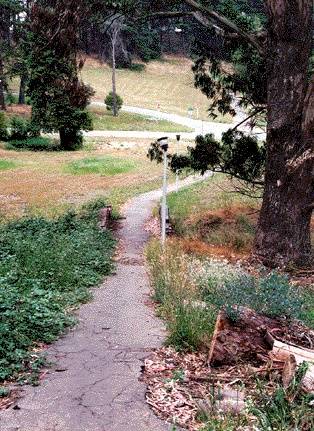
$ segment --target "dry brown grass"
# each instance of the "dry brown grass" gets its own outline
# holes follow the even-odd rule
[[[200,91],[194,87],[194,78],[191,68],[193,63],[190,59],[174,56],[166,56],[163,61],[153,61],[147,64],[144,72],[138,72],[122,69],[117,71],[117,80],[118,92],[123,98],[126,105],[134,106],[153,109],[158,109],[159,104],[162,111],[184,115],[187,115],[187,111],[190,106],[199,109],[199,116],[203,119],[208,119],[208,113],[209,101]],[[111,90],[111,70],[109,66],[98,61],[92,58],[87,58],[82,74],[83,80],[91,85],[96,91],[95,99],[102,100]],[[216,121],[231,121],[228,117],[224,119],[219,116]]]
[[[135,147],[118,149],[117,140],[115,140],[112,146],[110,142],[99,144],[96,148],[71,153],[21,152],[10,151],[0,148],[0,159],[15,161],[17,168],[0,172],[0,210],[2,217],[11,218],[27,214],[40,214],[51,217],[59,214],[70,207],[77,206],[97,197],[104,197],[118,208],[131,196],[142,191],[158,187],[160,183],[160,167],[153,164],[146,158],[147,147],[149,143],[145,141],[137,143],[133,142]],[[71,162],[89,157],[102,157],[107,155],[135,160],[137,167],[134,171],[109,177],[97,174],[79,175],[72,175],[65,172],[65,166]]]

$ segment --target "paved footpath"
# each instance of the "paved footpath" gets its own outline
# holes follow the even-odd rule
[[[158,120],[164,120],[185,126],[190,128],[194,131],[180,133],[182,138],[186,140],[194,140],[196,136],[211,133],[215,136],[216,139],[221,139],[223,133],[243,121],[246,117],[246,115],[236,103],[235,105],[236,115],[232,123],[223,123],[199,120],[183,116],[150,109],[129,106],[123,105],[122,111],[138,114],[143,116]],[[92,131],[86,133],[86,136],[93,137],[109,137],[126,138],[157,139],[163,134],[167,135],[170,139],[176,139],[177,133],[138,131]],[[265,140],[266,138],[265,132],[256,126],[254,133],[260,140]],[[251,134],[251,130],[246,123],[239,127],[240,130]],[[104,102],[94,101],[91,105],[104,107]]]
[[[80,324],[49,348],[48,357],[55,364],[39,387],[26,387],[24,395],[18,402],[17,409],[9,409],[0,413],[0,431],[167,431],[172,427],[156,418],[145,403],[145,385],[139,381],[141,366],[145,357],[162,344],[165,332],[162,322],[156,318],[152,307],[146,305],[149,298],[149,283],[143,259],[143,248],[149,237],[142,226],[149,217],[156,200],[160,198],[160,191],[154,191],[135,198],[127,205],[125,213],[126,218],[119,233],[122,248],[116,270],[116,274],[107,278],[102,286],[94,291],[94,298],[92,302],[81,307],[78,313]],[[181,186],[203,179],[191,177],[182,182]]]

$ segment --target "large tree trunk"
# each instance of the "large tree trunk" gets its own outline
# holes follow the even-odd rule
[[[79,130],[60,128],[59,130],[60,142],[60,149],[66,151],[74,151],[79,149],[82,148],[83,144],[83,139],[82,135]]]
[[[314,192],[314,165],[313,152],[314,148],[313,121],[313,82],[309,83],[309,60],[311,51],[313,0],[267,0],[269,21],[268,36],[268,119],[265,190],[255,244],[256,255],[269,265],[302,264],[309,261],[311,253],[310,225],[313,208]]]

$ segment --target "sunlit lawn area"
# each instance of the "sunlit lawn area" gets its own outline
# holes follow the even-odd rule
[[[167,56],[161,61],[153,61],[145,65],[145,70],[139,72],[126,69],[121,69],[117,70],[117,90],[119,94],[123,99],[125,105],[153,109],[159,109],[164,112],[174,113],[187,116],[189,108],[193,108],[193,118],[197,118],[197,112],[199,119],[220,122],[232,122],[232,118],[228,115],[224,117],[219,114],[215,120],[208,116],[209,101],[206,96],[202,94],[200,90],[195,88],[194,83],[194,78],[192,70],[192,61],[186,58]],[[107,94],[111,91],[112,81],[112,72],[109,66],[95,59],[87,58],[85,65],[81,74],[82,79],[93,87],[95,91],[94,100],[103,101]],[[14,79],[10,85],[11,91],[18,91],[18,80]],[[129,124],[130,116],[122,116],[120,120],[125,124]],[[114,123],[109,122],[107,130],[117,130]],[[139,118],[133,117],[132,122],[136,123]],[[136,130],[127,128],[126,130]]]
[[[198,109],[200,119],[209,120],[208,113],[209,101],[200,91],[194,87],[194,77],[191,69],[192,65],[192,61],[188,59],[177,57],[165,57],[164,61],[154,61],[147,64],[144,71],[139,72],[123,69],[117,71],[117,90],[123,99],[125,105],[154,109],[159,109],[164,112],[175,113],[186,116],[189,108],[194,108],[194,118],[196,118]],[[82,72],[82,77],[85,82],[90,84],[96,90],[95,99],[103,101],[105,97],[111,90],[111,71],[110,67],[96,60],[88,59]],[[230,122],[230,117],[222,117],[220,114],[215,121],[222,122]]]
[[[101,139],[97,141],[88,141],[83,150],[75,152],[37,152],[4,150],[3,146],[0,150],[0,211],[2,220],[27,215],[41,215],[51,217],[58,215],[70,208],[79,206],[98,197],[102,197],[119,209],[122,204],[135,194],[158,188],[161,184],[161,166],[150,162],[146,156],[150,141],[115,140],[105,142]]]
[[[143,131],[174,132],[190,132],[194,131],[190,128],[164,120],[159,120],[131,113],[121,111],[118,116],[114,118],[113,114],[104,107],[98,106],[89,106],[89,110],[91,113],[93,121],[93,126],[94,130],[121,131]],[[31,114],[31,108],[27,106],[10,105],[6,113],[6,116],[8,120],[16,115],[25,118],[30,118]]]
[[[118,116],[114,117],[111,112],[106,110],[105,108],[92,106],[89,109],[92,114],[94,130],[104,130],[113,131],[117,130],[130,131],[148,131],[171,132],[192,132],[193,130],[187,127],[163,120],[159,120],[127,112],[120,112]]]

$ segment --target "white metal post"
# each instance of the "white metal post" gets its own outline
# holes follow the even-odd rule
[[[161,213],[162,217],[162,235],[161,239],[163,247],[165,245],[166,237],[166,227],[167,207],[167,175],[168,163],[167,150],[163,150],[163,160],[164,164],[163,177],[163,188],[162,205],[162,209]]]
[[[176,153],[178,156],[179,152],[179,144],[181,137],[180,135],[176,135]],[[179,189],[179,172],[180,171],[176,170],[176,193],[178,193]]]

